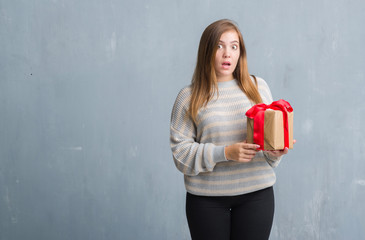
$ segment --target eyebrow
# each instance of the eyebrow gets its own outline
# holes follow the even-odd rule
[[[239,41],[233,40],[235,41],[231,41],[230,43],[239,43]],[[220,43],[226,43],[223,41],[219,40]]]

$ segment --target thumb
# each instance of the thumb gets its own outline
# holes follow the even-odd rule
[[[287,154],[289,150],[286,146],[283,152],[285,154]]]

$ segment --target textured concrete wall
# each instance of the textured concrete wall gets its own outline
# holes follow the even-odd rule
[[[39,240],[90,239],[190,239],[185,216],[185,193],[182,174],[174,167],[169,146],[169,130],[170,112],[178,90],[190,82],[195,63],[199,39],[204,28],[213,21],[223,18],[233,19],[239,24],[247,46],[249,72],[265,79],[271,88],[275,100],[282,98],[291,102],[295,110],[294,135],[298,142],[277,169],[276,200],[276,213],[271,240],[344,239],[365,239],[365,152],[364,129],[365,109],[363,104],[365,69],[365,2],[358,0],[256,1],[191,1],[43,0],[0,0],[0,240],[35,239]]]

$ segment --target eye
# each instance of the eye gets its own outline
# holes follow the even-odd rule
[[[220,43],[218,46],[218,49],[222,49],[223,47],[222,43],[221,45]]]
[[[237,45],[233,45],[232,48],[233,50],[237,50],[238,48],[238,46]]]

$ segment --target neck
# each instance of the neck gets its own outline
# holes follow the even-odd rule
[[[228,75],[226,76],[217,76],[217,82],[223,82],[230,81],[234,79],[233,75]]]

